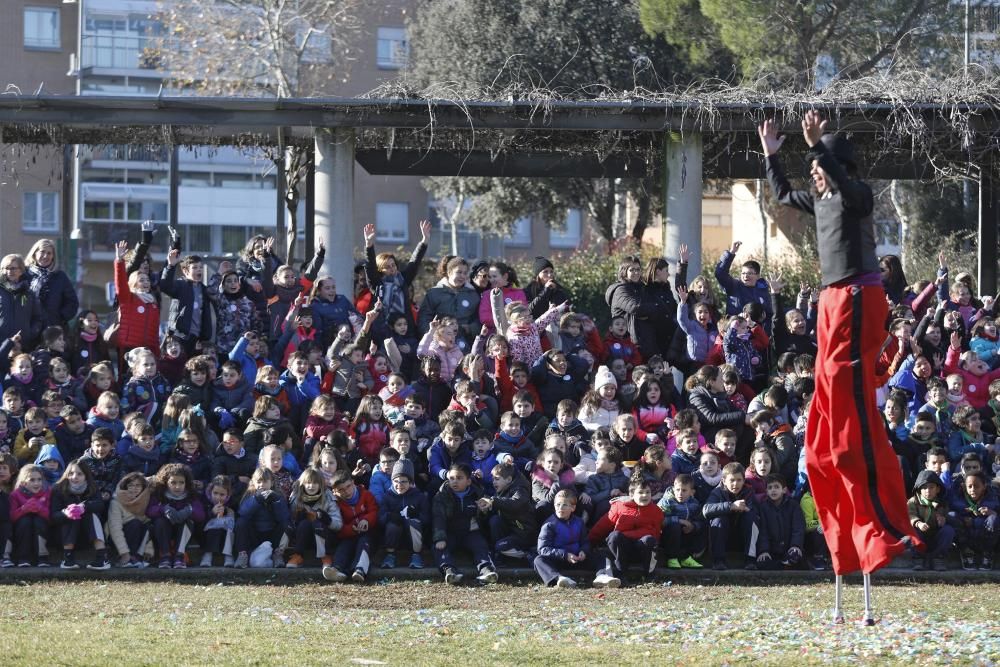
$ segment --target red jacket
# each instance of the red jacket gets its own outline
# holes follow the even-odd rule
[[[363,421],[350,428],[349,433],[355,439],[359,453],[370,464],[375,465],[383,448],[388,445],[388,437],[390,426],[384,417],[377,422]]]
[[[610,363],[613,359],[618,358],[624,359],[626,363],[634,367],[643,363],[642,357],[636,344],[628,336],[620,338],[608,332],[604,340],[604,347],[601,359],[604,363]]]
[[[514,395],[520,391],[524,391],[531,395],[534,403],[534,407],[535,411],[540,413],[544,410],[537,390],[529,381],[523,388],[516,387],[510,377],[508,363],[506,358],[495,359],[495,370],[497,386],[499,390],[499,410],[501,414],[508,411],[512,410],[512,403]]]
[[[367,520],[369,528],[367,534],[373,535],[377,520],[378,507],[374,497],[364,486],[358,485],[360,496],[357,502],[352,505],[338,498],[337,502],[343,521],[343,527],[338,531],[337,536],[342,539],[355,537],[360,534],[354,529],[354,522],[361,520]]]
[[[612,502],[609,512],[598,521],[590,531],[588,537],[591,544],[599,544],[614,530],[621,532],[627,537],[635,540],[651,534],[659,541],[664,517],[663,511],[654,503],[639,507],[633,500]]]
[[[160,310],[156,300],[148,304],[133,294],[129,287],[124,260],[114,260],[114,283],[119,305],[119,319],[118,344],[119,349],[126,350],[138,347],[146,347],[159,357],[159,338]]]
[[[10,507],[10,521],[15,522],[19,519],[29,514],[36,514],[47,522],[49,520],[50,512],[50,489],[46,488],[38,493],[31,496],[27,495],[22,489],[18,488],[12,492],[9,499]]]

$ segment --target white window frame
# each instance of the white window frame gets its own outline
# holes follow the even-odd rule
[[[376,242],[399,244],[409,242],[409,202],[376,202],[375,218],[376,236]],[[399,219],[402,213],[402,220]]]
[[[504,246],[521,247],[530,247],[532,243],[532,219],[529,217],[521,217],[514,221],[510,229],[509,233],[504,239]]]
[[[381,26],[377,28],[376,64],[379,69],[388,70],[398,70],[407,66],[409,59],[410,51],[408,35],[405,27]]]
[[[25,6],[23,16],[24,31],[23,38],[23,45],[25,49],[40,50],[61,50],[61,8]],[[40,36],[47,21],[54,20],[54,29],[51,39],[43,41]],[[35,32],[36,36],[29,39],[29,25]]]
[[[563,229],[549,229],[549,246],[553,248],[577,248],[580,244],[582,240],[583,225],[582,222],[582,212],[578,209],[573,208],[567,211]]]
[[[40,191],[36,192],[24,192],[22,200],[22,231],[26,233],[44,233],[59,232],[61,222],[60,193],[56,191]],[[52,219],[42,220],[43,203],[46,197],[52,197]],[[32,198],[34,211],[37,217],[31,220],[27,217],[29,209],[29,202]]]

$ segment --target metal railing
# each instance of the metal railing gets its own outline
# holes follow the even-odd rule
[[[87,68],[157,70],[161,64],[160,50],[169,47],[161,37],[129,36],[85,34],[81,39],[81,53],[82,67]]]

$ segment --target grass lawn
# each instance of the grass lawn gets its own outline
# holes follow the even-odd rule
[[[321,584],[267,585],[92,581],[49,581],[1,586],[0,629],[5,664],[209,664],[314,665],[386,664],[390,665],[465,664],[581,665],[720,664],[934,664],[1000,663],[1000,583],[964,585],[886,583],[875,588],[875,605],[880,624],[866,629],[855,623],[861,612],[860,585],[846,590],[847,625],[835,626],[828,621],[833,585],[809,583],[777,586],[715,586],[654,584],[614,591],[545,589],[532,584],[483,587],[447,587],[436,580],[354,586]]]

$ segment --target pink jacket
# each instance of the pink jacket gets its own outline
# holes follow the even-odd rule
[[[49,521],[49,513],[51,492],[49,488],[45,488],[37,494],[29,495],[21,488],[17,488],[10,494],[10,521],[15,522],[19,519],[29,514],[36,514],[46,521]]]
[[[1000,368],[982,375],[978,375],[959,367],[959,360],[960,352],[949,345],[944,366],[944,374],[956,373],[962,376],[964,384],[964,392],[969,405],[977,409],[985,408],[990,400],[989,385],[994,380],[1000,378]]]

